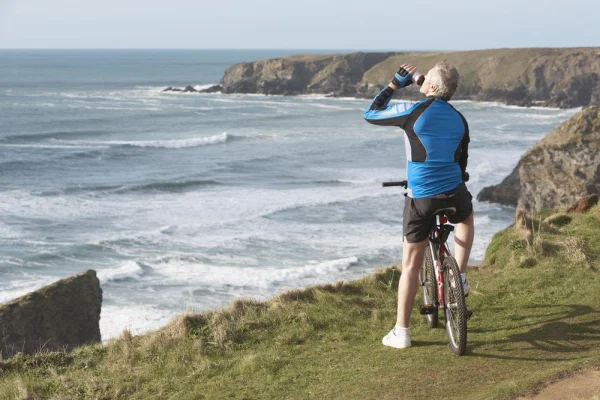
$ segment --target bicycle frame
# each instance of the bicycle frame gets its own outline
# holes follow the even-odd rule
[[[452,256],[446,242],[450,232],[454,230],[453,226],[447,224],[447,218],[443,215],[436,215],[436,221],[429,235],[429,244],[428,248],[431,253],[435,268],[434,268],[438,292],[438,302],[440,307],[445,308],[444,286],[442,266],[445,256]]]

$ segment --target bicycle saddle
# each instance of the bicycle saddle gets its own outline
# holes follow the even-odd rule
[[[439,216],[448,215],[452,215],[456,213],[456,207],[446,207],[448,208],[444,208],[436,210],[433,215],[441,215]]]

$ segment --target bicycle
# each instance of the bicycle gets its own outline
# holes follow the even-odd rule
[[[438,324],[439,308],[443,308],[446,325],[446,330],[449,340],[451,350],[459,356],[465,354],[467,342],[467,322],[473,314],[467,309],[459,267],[451,253],[446,242],[450,233],[455,229],[449,224],[445,213],[454,210],[442,209],[437,211],[434,217],[436,221],[429,234],[429,242],[425,254],[425,258],[419,273],[423,304],[420,309],[420,314],[424,315],[426,322],[430,328],[436,328]],[[407,189],[407,181],[399,181],[397,182],[383,182],[382,187],[395,186],[401,186]]]

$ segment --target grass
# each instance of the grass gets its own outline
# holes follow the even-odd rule
[[[442,59],[446,60],[460,71],[463,90],[474,94],[481,90],[498,89],[512,89],[521,84],[526,85],[525,78],[528,70],[534,62],[550,60],[554,58],[566,57],[570,54],[582,53],[594,54],[595,48],[579,49],[575,48],[567,49],[521,48],[523,49],[497,49],[466,51],[446,52],[406,53],[390,57],[384,61],[374,66],[364,74],[363,83],[385,86],[400,64],[405,62],[415,65],[422,73],[426,72]],[[528,82],[529,89],[534,89],[535,81]]]
[[[441,398],[446,399],[508,399],[535,392],[542,384],[586,368],[600,368],[600,312],[597,305],[600,274],[595,266],[600,252],[600,208],[596,206],[586,214],[551,219],[551,213],[531,216],[531,229],[518,224],[495,235],[487,251],[484,264],[471,268],[469,275],[472,290],[467,304],[476,313],[469,323],[468,354],[459,358],[449,351],[444,328],[429,330],[418,313],[413,314],[411,332],[414,347],[404,350],[389,349],[381,344],[381,338],[394,324],[396,309],[396,290],[400,272],[396,267],[385,268],[358,280],[286,292],[264,303],[242,298],[221,311],[182,315],[160,330],[135,337],[127,331],[107,344],[81,347],[70,353],[49,353],[32,356],[20,355],[0,362],[0,399],[399,399]]]

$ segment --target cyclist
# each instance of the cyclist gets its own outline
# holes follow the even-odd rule
[[[419,274],[428,242],[428,235],[435,221],[433,217],[438,210],[451,208],[454,212],[446,212],[449,222],[457,224],[455,232],[455,256],[460,269],[465,295],[471,290],[466,278],[466,268],[474,237],[474,227],[472,197],[465,186],[468,176],[466,171],[468,154],[469,130],[466,118],[448,102],[458,87],[459,75],[456,69],[446,62],[439,62],[426,75],[419,91],[427,97],[420,102],[388,105],[396,91],[412,84],[416,68],[409,64],[402,64],[392,80],[374,99],[364,114],[365,121],[373,124],[387,126],[397,126],[404,129],[407,164],[408,191],[403,212],[403,249],[402,270],[398,290],[398,308],[396,325],[382,340],[384,345],[399,348],[411,347],[411,342],[408,330],[410,317],[419,283]]]

